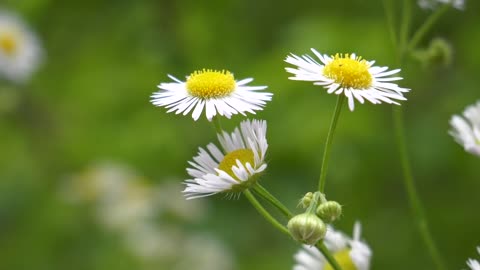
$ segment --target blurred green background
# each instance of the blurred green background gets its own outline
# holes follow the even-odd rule
[[[253,85],[268,85],[274,99],[255,117],[268,120],[269,167],[262,183],[293,209],[302,195],[316,187],[323,146],[336,98],[309,83],[288,81],[283,60],[288,53],[303,54],[313,47],[324,53],[354,52],[381,65],[395,67],[394,51],[388,33],[381,1],[352,0],[324,1],[183,0],[161,1],[92,0],[78,1],[43,0],[2,0],[2,6],[22,16],[41,38],[47,55],[44,63],[28,84],[20,89],[10,86],[1,89],[15,93],[10,105],[0,113],[0,269],[102,269],[145,269],[139,259],[128,252],[116,235],[103,228],[92,216],[92,207],[69,204],[59,193],[69,176],[83,172],[97,162],[108,161],[127,164],[154,186],[171,179],[181,180],[187,177],[185,168],[200,146],[216,141],[211,124],[203,117],[195,123],[191,118],[165,113],[165,109],[152,106],[148,98],[159,83],[169,81],[167,74],[182,78],[194,70],[204,68],[229,69],[239,78],[254,77]],[[475,256],[475,247],[480,244],[480,195],[480,159],[463,151],[448,134],[449,118],[480,98],[480,50],[480,2],[468,0],[465,11],[449,10],[421,45],[426,47],[430,38],[444,37],[454,50],[452,63],[447,67],[426,67],[414,60],[407,61],[403,69],[401,85],[412,89],[403,105],[405,109],[408,145],[419,192],[423,198],[433,233],[448,264],[447,269],[465,269],[465,259]],[[327,185],[327,196],[344,204],[344,217],[335,226],[350,234],[355,220],[362,221],[364,237],[373,250],[372,269],[434,269],[415,227],[408,207],[393,136],[390,105],[357,105],[354,112],[343,111],[334,142]],[[182,227],[188,233],[202,231],[212,235],[226,247],[234,260],[234,269],[291,269],[298,245],[272,229],[244,199],[228,200],[219,196],[203,199],[209,207],[201,221],[167,221]],[[414,6],[414,29],[431,13]],[[230,130],[244,118],[236,116],[222,124]],[[168,269],[159,264],[155,269]],[[188,253],[181,247],[179,254]]]

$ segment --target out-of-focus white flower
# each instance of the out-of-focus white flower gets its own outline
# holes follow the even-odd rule
[[[348,236],[329,227],[324,242],[327,247],[333,254],[335,258],[342,268],[344,270],[366,270],[370,269],[370,263],[372,252],[368,245],[364,242],[360,240],[361,228],[360,223],[357,222],[354,227],[353,238],[348,237]],[[295,256],[296,263],[293,270],[329,270],[333,269],[322,254],[314,247],[304,245],[301,250],[296,253]]]
[[[249,78],[238,81],[235,80],[231,72],[223,70],[224,71],[208,70],[194,71],[187,79],[185,83],[170,75],[168,76],[176,82],[162,83],[157,87],[161,90],[154,93],[151,97],[151,101],[153,105],[169,108],[168,112],[176,111],[176,114],[182,113],[185,115],[192,111],[192,118],[196,121],[200,116],[205,107],[206,117],[210,122],[216,114],[229,118],[233,115],[239,113],[243,115],[247,112],[254,114],[256,110],[261,110],[268,100],[269,102],[273,94],[259,91],[267,88],[267,86],[247,86],[253,79]]]
[[[126,247],[136,256],[142,259],[150,265],[163,266],[158,269],[187,270],[191,269],[200,270],[227,270],[234,269],[234,261],[227,247],[212,236],[202,234],[188,233],[178,226],[147,226],[143,225],[130,229],[126,234]]]
[[[111,163],[101,163],[93,166],[88,169],[83,173],[73,176],[67,184],[64,190],[64,197],[68,200],[78,203],[85,202],[91,203],[95,206],[97,221],[115,230],[122,230],[141,221],[153,219],[158,207],[154,202],[154,193],[150,185],[140,176],[128,167],[122,165]]]
[[[327,93],[339,95],[344,94],[348,99],[348,104],[351,111],[354,111],[354,101],[356,100],[363,104],[365,100],[375,104],[386,103],[400,105],[394,100],[407,100],[402,94],[411,90],[390,82],[400,80],[402,77],[389,77],[401,71],[398,69],[387,71],[389,67],[372,66],[376,61],[367,61],[353,54],[337,54],[333,56],[323,55],[312,48],[312,52],[316,55],[320,62],[317,61],[308,55],[299,56],[291,54],[284,61],[297,67],[295,68],[286,67],[286,71],[293,74],[289,79],[303,81],[310,81],[327,89]]]
[[[86,202],[93,202],[97,200],[112,200],[124,193],[132,179],[137,177],[132,170],[125,166],[111,163],[100,163],[88,168],[84,171],[73,176],[67,181],[63,187],[63,195],[66,200],[77,203]]]
[[[170,181],[156,185],[152,185],[127,166],[113,163],[100,163],[71,178],[62,190],[64,199],[76,203],[89,203],[94,210],[97,222],[105,228],[118,234],[124,242],[126,249],[150,269],[161,269],[184,270],[190,269],[229,270],[233,269],[233,260],[229,250],[214,238],[187,231],[181,224],[184,221],[196,221],[204,214],[206,209],[205,202],[196,202],[186,201],[182,195],[178,181]]]
[[[480,100],[476,104],[469,106],[465,109],[463,113],[463,117],[456,115],[452,116],[450,123],[452,128],[449,133],[451,134],[458,143],[464,147],[465,151],[469,152],[475,155],[480,156]]]
[[[480,270],[480,262],[478,260],[472,259],[468,259],[467,262],[468,267],[469,265],[470,270]],[[480,255],[480,247],[477,247],[477,251]]]
[[[418,0],[418,5],[423,9],[434,9],[438,7],[438,5],[443,4],[449,4],[453,6],[455,8],[461,10],[463,10],[465,6],[465,0]]]
[[[224,151],[222,152],[218,147],[211,143],[207,146],[208,152],[202,148],[199,149],[198,155],[194,157],[192,162],[188,163],[193,167],[186,170],[195,179],[189,179],[185,181],[187,187],[183,191],[188,200],[212,195],[223,192],[233,194],[241,192],[250,187],[256,182],[258,175],[266,169],[267,165],[264,160],[268,146],[266,136],[267,122],[262,120],[245,120],[240,123],[240,129],[236,128],[233,133],[229,134],[223,130],[223,134],[218,134],[218,138]]]
[[[182,256],[182,259],[172,270],[188,270],[192,269],[199,270],[230,270],[234,268],[233,259],[224,244],[216,240],[212,236],[199,234],[195,236],[188,238],[182,248],[182,254],[189,254],[189,256]]]
[[[99,201],[98,208],[98,220],[104,224],[104,225],[112,227],[114,229],[120,229],[124,228],[127,229],[135,223],[142,221],[150,220],[154,218],[155,214],[156,205],[153,204],[153,194],[151,188],[144,183],[137,182],[130,185],[121,196],[110,198],[105,197],[104,200]]]
[[[0,10],[0,76],[17,83],[22,83],[29,79],[31,75],[37,68],[43,56],[43,51],[36,36],[23,22],[19,17],[9,12]]]
[[[183,220],[192,222],[200,220],[205,215],[207,210],[207,206],[204,201],[200,201],[194,202],[188,201],[181,195],[182,187],[181,185],[178,185],[178,181],[177,180],[173,181],[166,181],[160,185],[155,187],[155,204],[160,206],[159,211],[163,214],[174,216]]]
[[[147,261],[162,261],[178,257],[178,250],[183,249],[182,244],[183,246],[185,235],[181,228],[172,226],[165,227],[147,223],[139,223],[132,226],[124,234],[126,246],[135,256]]]

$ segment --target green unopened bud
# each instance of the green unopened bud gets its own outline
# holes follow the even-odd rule
[[[453,50],[450,44],[445,40],[441,38],[437,38],[431,41],[430,49],[432,56],[432,62],[443,66],[447,66],[451,64],[453,56]]]
[[[436,66],[440,66],[445,67],[450,65],[452,61],[453,57],[453,50],[450,44],[445,40],[441,38],[435,38],[429,44],[428,48],[415,50],[412,54],[412,56],[422,63],[424,67]]]
[[[313,193],[311,192],[309,192],[304,195],[304,196],[300,201],[298,205],[298,206],[302,206],[304,209],[310,206],[311,203],[313,198]]]
[[[338,202],[334,201],[328,201],[324,203],[323,203],[319,206],[318,207],[316,211],[317,215],[323,220],[328,223],[332,223],[340,217],[342,213],[342,207]]]
[[[315,245],[318,241],[324,239],[326,232],[326,226],[324,222],[318,217],[314,214],[310,213],[304,213],[293,217],[289,222],[287,226],[293,238],[298,241],[305,244],[310,245]]]

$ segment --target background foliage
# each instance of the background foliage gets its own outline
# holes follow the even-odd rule
[[[75,1],[43,0],[3,0],[3,6],[22,15],[42,39],[47,55],[45,63],[27,86],[17,89],[12,86],[2,86],[2,93],[8,97],[1,106],[0,138],[0,269],[140,269],[139,263],[120,246],[117,238],[101,229],[92,219],[89,208],[67,205],[58,195],[59,189],[70,175],[80,172],[97,161],[110,160],[128,164],[154,184],[174,178],[179,182],[186,177],[185,166],[199,147],[215,140],[211,125],[204,118],[194,123],[191,118],[167,114],[163,108],[154,108],[148,101],[157,84],[168,80],[167,73],[181,78],[196,69],[206,68],[229,69],[239,78],[254,77],[256,85],[268,85],[275,98],[257,117],[268,120],[269,170],[262,183],[293,209],[301,196],[315,187],[318,177],[321,153],[335,99],[320,88],[306,83],[288,81],[283,60],[288,53],[304,54],[313,46],[324,53],[353,52],[393,68],[394,59],[381,2],[360,0],[316,1],[244,1],[198,0],[158,1],[95,0]],[[418,187],[423,198],[434,234],[451,269],[464,268],[466,257],[473,257],[480,238],[479,195],[479,159],[467,153],[447,134],[449,117],[479,99],[480,41],[480,3],[468,0],[465,12],[451,9],[428,37],[445,37],[454,49],[453,63],[447,67],[425,67],[413,60],[408,61],[402,75],[405,79],[401,85],[412,89],[405,104],[408,142]],[[336,226],[349,233],[356,219],[362,221],[365,238],[374,251],[373,269],[431,269],[432,265],[411,219],[393,138],[390,106],[370,104],[356,107],[355,113],[344,111],[337,130],[327,185],[327,195],[344,204],[344,217]],[[219,197],[209,198],[209,212],[203,221],[188,229],[209,231],[227,244],[236,259],[236,269],[291,269],[297,245],[272,229],[244,200],[228,201]],[[415,7],[415,28],[430,13]],[[237,116],[223,125],[232,129],[242,118]]]

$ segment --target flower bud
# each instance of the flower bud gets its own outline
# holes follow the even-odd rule
[[[298,206],[302,206],[304,209],[310,206],[311,203],[313,198],[313,193],[311,192],[309,192],[304,195],[304,196],[300,201],[298,205]]]
[[[320,240],[324,238],[326,234],[326,226],[324,222],[318,217],[314,214],[310,213],[304,213],[293,217],[289,222],[287,226],[293,238],[298,241],[305,244],[310,245],[314,245]]]
[[[323,203],[317,208],[316,213],[321,219],[328,223],[332,223],[340,217],[342,213],[342,207],[338,202],[334,201],[328,201],[324,203]]]
[[[447,67],[452,63],[453,59],[453,50],[451,45],[445,40],[441,38],[435,38],[430,42],[429,46],[425,49],[418,49],[413,52],[412,55],[414,58],[421,62],[424,67],[438,66],[443,67]]]
[[[452,47],[445,39],[437,38],[433,40],[432,41],[430,45],[431,56],[432,60],[431,61],[438,65],[445,66],[443,67],[448,66],[452,63],[453,55],[453,51]]]

